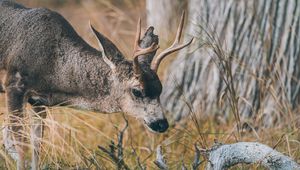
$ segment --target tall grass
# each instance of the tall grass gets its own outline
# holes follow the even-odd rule
[[[44,169],[67,169],[71,168],[78,169],[112,169],[118,166],[109,154],[98,148],[98,146],[105,148],[109,151],[113,146],[117,156],[118,140],[119,131],[123,129],[126,123],[121,113],[112,115],[107,115],[96,113],[76,110],[68,108],[53,108],[47,110],[48,116],[43,120],[46,127],[42,145],[41,166]],[[142,123],[132,118],[125,116],[128,121],[128,128],[124,131],[122,143],[122,157],[125,164],[131,169],[139,169],[142,167],[147,167],[147,169],[156,169],[154,162],[156,159],[156,149],[158,145],[162,146],[164,155],[170,169],[180,169],[183,164],[187,167],[191,167],[194,161],[195,151],[194,144],[198,145],[199,148],[206,149],[212,146],[215,142],[222,143],[231,143],[237,141],[235,122],[234,117],[230,118],[225,122],[221,122],[217,117],[207,116],[200,113],[200,117],[188,119],[179,123],[172,124],[169,130],[164,134],[153,134],[146,129]],[[250,128],[245,126],[241,129],[242,141],[257,141],[268,145],[299,161],[300,157],[299,129],[288,128],[289,122],[283,122],[281,128]],[[2,148],[0,152],[1,155],[0,168],[14,169],[14,163]],[[29,139],[30,119],[27,119],[25,136]],[[199,168],[205,167],[205,157],[200,156],[200,161],[204,161]],[[26,156],[30,160],[30,146],[28,145],[29,151]],[[241,165],[236,168],[248,167]]]
[[[299,95],[299,71],[298,67],[300,40],[299,42],[300,4],[296,0],[279,1],[241,1],[237,0],[223,1],[213,0],[208,2],[207,0],[192,0],[189,7],[190,25],[187,32],[187,40],[191,36],[195,36],[202,40],[197,45],[186,50],[183,50],[170,66],[162,97],[162,102],[173,114],[174,119],[179,119],[189,113],[189,108],[185,105],[186,101],[179,99],[184,92],[186,98],[196,110],[201,109],[208,114],[219,114],[225,117],[231,114],[232,103],[225,100],[222,106],[219,105],[220,101],[219,99],[223,97],[224,91],[228,91],[228,87],[234,87],[236,91],[229,94],[235,94],[238,105],[234,107],[239,109],[241,119],[255,119],[255,122],[270,126],[280,122],[283,119],[295,120],[291,113],[298,109]],[[213,41],[223,50],[224,55],[227,59],[215,64],[214,60],[218,55],[207,46],[203,46],[202,41],[213,40],[202,30],[209,30],[217,41]],[[231,81],[227,82],[223,78],[222,73],[226,74]],[[231,69],[219,69],[223,64],[231,67]],[[174,81],[178,82],[179,88],[174,87]],[[231,65],[225,64],[230,59]]]
[[[190,114],[187,118],[179,122],[171,122],[171,126],[167,132],[163,134],[154,134],[148,131],[142,122],[125,115],[125,119],[121,113],[107,115],[93,112],[78,110],[66,107],[57,107],[47,108],[47,118],[43,120],[45,127],[45,132],[42,144],[41,165],[42,169],[115,169],[124,166],[117,163],[109,153],[114,153],[119,156],[118,148],[122,148],[122,160],[128,169],[158,169],[155,163],[156,157],[156,148],[162,145],[162,152],[165,158],[167,164],[170,169],[180,169],[183,167],[192,168],[197,148],[207,149],[215,143],[230,143],[240,141],[257,141],[266,144],[291,157],[300,162],[300,146],[299,115],[297,115],[298,110],[289,111],[290,116],[286,119],[282,119],[279,126],[264,127],[250,121],[239,122],[238,114],[240,112],[237,105],[235,90],[229,71],[231,67],[228,62],[232,62],[231,58],[223,58],[224,49],[217,43],[213,43],[209,46],[215,48],[217,57],[222,57],[216,59],[216,63],[223,64],[224,78],[228,85],[228,100],[231,100],[232,113],[225,118],[219,115],[211,115],[205,114],[205,111],[195,111],[192,105],[188,105]],[[79,33],[92,43],[96,44],[89,33],[88,27],[76,18],[80,15],[86,14],[80,19],[85,18],[87,22],[90,17],[92,21],[103,32],[114,40],[129,57],[132,49],[129,44],[133,44],[135,19],[134,13],[142,8],[134,9],[134,5],[127,4],[133,12],[126,12],[121,10],[129,7],[117,7],[112,1],[93,1],[95,5],[84,2],[70,6],[59,7],[59,9],[75,27]],[[0,151],[0,169],[15,169],[15,164],[2,147]],[[24,134],[29,141],[29,130],[32,123],[32,108],[28,105],[27,110]],[[233,169],[257,169],[259,165],[239,165]],[[0,109],[2,113],[6,112],[4,95],[1,95],[0,102]],[[200,165],[199,169],[204,169],[206,162],[205,156],[200,156]],[[121,144],[120,143],[120,133],[126,125],[128,119],[128,127],[124,131]],[[111,7],[104,9],[105,13],[101,12],[98,7],[104,4]],[[26,157],[30,160],[31,150],[31,146],[27,144],[28,150]],[[109,29],[105,27],[115,27],[115,29]],[[131,17],[127,23],[126,17]],[[239,133],[236,127],[237,123],[239,127]],[[105,148],[107,152],[98,148]],[[3,113],[0,118],[4,119]],[[115,41],[120,39],[124,39],[121,41]],[[225,56],[231,56],[226,53]],[[218,102],[222,103],[222,99]]]

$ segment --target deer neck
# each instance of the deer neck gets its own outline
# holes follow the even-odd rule
[[[117,112],[121,111],[120,107],[119,100],[121,94],[116,91],[116,87],[118,83],[116,79],[117,74],[114,74],[108,65],[104,61],[101,54],[102,53],[91,47],[86,45],[82,46],[74,46],[63,49],[65,54],[65,63],[64,68],[68,68],[67,71],[69,73],[61,73],[66,75],[64,78],[68,80],[69,84],[66,85],[67,88],[66,91],[72,91],[69,93],[75,94],[71,100],[71,104],[79,108],[100,112],[110,113]]]

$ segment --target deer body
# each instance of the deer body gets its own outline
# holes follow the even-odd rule
[[[105,108],[107,102],[115,102],[106,97],[111,95],[111,80],[109,80],[111,71],[101,56],[100,52],[91,47],[84,41],[77,34],[65,19],[58,14],[46,9],[29,9],[19,6],[6,6],[4,1],[0,8],[0,22],[1,26],[0,39],[0,69],[6,70],[8,76],[14,78],[17,73],[22,80],[26,89],[27,93],[31,91],[33,95],[40,98],[44,105],[54,105],[62,103],[81,106],[84,103],[88,103],[84,107],[103,112],[116,112],[121,111],[119,107],[111,108]],[[130,69],[130,63],[124,60],[124,64]],[[9,84],[4,85],[9,87]]]
[[[149,28],[141,41],[140,36],[141,27],[139,21],[135,44],[134,57],[133,61],[126,60],[122,54],[112,42],[92,27],[93,32],[97,38],[102,51],[98,51],[90,46],[77,34],[69,23],[59,14],[44,8],[29,9],[10,1],[0,0],[0,70],[6,73],[3,85],[6,96],[9,122],[15,124],[5,126],[3,133],[5,147],[10,155],[16,160],[18,169],[24,169],[24,150],[20,143],[25,141],[22,135],[22,125],[23,111],[26,101],[34,106],[34,110],[42,117],[46,116],[43,106],[66,105],[105,113],[124,112],[140,119],[153,131],[162,132],[167,130],[168,124],[160,105],[159,98],[162,88],[161,83],[156,73],[160,61],[166,56],[189,45],[192,41],[182,45],[179,44],[184,14],[174,44],[160,55],[154,58],[155,53],[158,47],[158,37],[153,34],[153,27]],[[42,121],[38,120],[32,127],[31,142],[33,146],[33,154],[32,169],[38,169],[39,149],[43,132]]]

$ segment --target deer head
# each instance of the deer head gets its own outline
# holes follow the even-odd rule
[[[142,120],[149,129],[156,132],[163,132],[167,130],[169,125],[167,119],[165,118],[164,111],[160,103],[159,97],[162,91],[162,85],[157,74],[158,67],[163,59],[170,54],[183,48],[191,44],[192,40],[184,44],[179,43],[182,32],[184,20],[184,14],[183,12],[174,43],[168,48],[158,55],[154,56],[158,48],[158,37],[153,34],[154,27],[149,27],[143,39],[148,42],[148,47],[142,48],[140,45],[142,41],[140,37],[141,33],[141,20],[139,19],[137,26],[137,31],[134,43],[133,57],[133,61],[124,62],[123,56],[114,44],[91,26],[92,30],[97,38],[100,46],[103,50],[103,58],[112,71],[113,80],[114,84],[112,88],[115,100],[118,100],[120,110]],[[150,40],[146,37],[150,35]]]

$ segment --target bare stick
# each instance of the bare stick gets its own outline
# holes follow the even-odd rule
[[[201,164],[200,157],[201,154],[199,149],[196,144],[194,144],[195,152],[194,160],[192,165],[192,169],[195,170],[197,170],[200,164]]]
[[[106,149],[106,148],[99,145],[98,147],[102,152],[106,153],[117,166],[117,169],[121,169],[123,168],[127,170],[129,170],[130,169],[126,163],[124,162],[123,155],[123,148],[122,146],[124,133],[125,131],[128,127],[128,122],[123,113],[123,117],[125,121],[125,126],[120,132],[119,130],[118,138],[118,142],[117,147],[113,141],[112,140],[110,146],[109,144],[109,149]],[[117,154],[115,151],[116,147],[117,149]]]
[[[160,145],[157,147],[156,158],[156,160],[154,162],[157,166],[159,168],[162,170],[167,170],[168,168],[168,166],[166,164],[166,160],[165,160],[163,155],[162,153],[162,149]]]
[[[207,151],[208,157],[208,164],[206,168],[208,170],[220,170],[227,169],[237,164],[242,163],[250,164],[253,163],[258,163],[265,167],[269,169],[281,169],[285,170],[296,169],[300,169],[300,165],[290,158],[265,145],[255,142],[239,142],[233,144],[223,145],[219,145]]]

